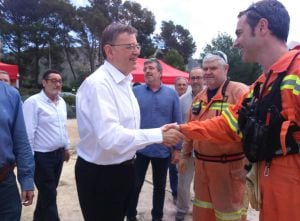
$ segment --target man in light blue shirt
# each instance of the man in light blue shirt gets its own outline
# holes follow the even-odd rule
[[[33,181],[34,167],[34,160],[28,140],[23,116],[22,105],[19,93],[13,88],[2,82],[0,82],[0,220],[19,221],[21,214],[21,203],[25,206],[31,205],[34,195],[34,185]],[[13,170],[16,164],[18,179],[21,189],[21,199],[18,190],[16,180]]]
[[[161,65],[157,59],[150,59],[145,61],[144,66],[144,73],[146,85],[137,86],[133,88],[134,93],[138,101],[141,114],[141,128],[143,129],[159,127],[166,124],[175,122],[180,123],[181,121],[181,115],[178,95],[176,91],[166,86],[162,85],[161,81],[162,73],[162,69]],[[158,221],[162,220],[165,194],[166,179],[168,167],[170,161],[171,151],[170,149],[161,144],[150,144],[143,149],[137,151],[135,162],[134,164],[135,168],[136,177],[134,189],[127,213],[127,220],[129,221],[136,220],[137,213],[136,209],[140,192],[142,187],[147,169],[150,162],[152,166],[154,191],[153,194],[153,208],[151,212],[153,221]]]

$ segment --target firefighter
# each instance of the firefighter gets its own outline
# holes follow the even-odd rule
[[[300,202],[300,158],[299,151],[300,135],[299,131],[300,119],[300,59],[299,50],[288,50],[286,43],[288,37],[290,18],[288,13],[283,4],[275,0],[263,0],[252,4],[245,10],[239,13],[236,31],[237,37],[233,46],[240,49],[242,59],[246,62],[258,62],[262,67],[263,73],[253,84],[250,89],[237,104],[222,112],[222,115],[206,121],[192,121],[186,124],[171,127],[178,129],[189,139],[222,143],[242,142],[243,150],[250,162],[259,162],[259,175],[261,200],[260,221],[284,221],[299,220],[300,214],[299,206]]]
[[[211,142],[195,140],[183,143],[183,151],[187,154],[183,154],[179,164],[179,169],[185,170],[185,160],[190,157],[193,149],[195,154],[195,177],[194,181],[195,197],[193,205],[193,221],[200,221],[245,220],[246,216],[246,209],[243,203],[245,188],[245,178],[246,172],[244,168],[246,159],[241,149],[241,143],[228,143],[218,144]],[[204,79],[206,83],[207,88],[199,93],[193,101],[190,113],[189,121],[203,121],[219,115],[228,108],[229,104],[235,104],[238,99],[248,91],[248,87],[244,84],[227,80],[227,74],[229,67],[226,54],[220,51],[216,51],[207,54],[203,60]]]

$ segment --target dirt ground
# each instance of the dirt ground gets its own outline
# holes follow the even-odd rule
[[[75,183],[74,172],[74,168],[75,162],[77,158],[76,151],[76,144],[78,143],[79,139],[77,128],[76,120],[68,120],[68,130],[71,144],[70,145],[70,149],[72,154],[69,162],[64,164],[63,170],[58,188],[57,201],[59,213],[61,221],[83,221],[83,219],[80,208],[78,200],[76,187]],[[138,206],[138,217],[140,221],[151,221],[152,195],[153,188],[152,187],[151,168],[149,168],[143,188],[141,192],[140,199]],[[170,189],[168,184],[166,191],[164,211],[164,221],[174,221],[175,219],[176,208],[172,201],[172,197]],[[34,205],[27,207],[23,207],[21,221],[31,221],[33,217],[33,213],[35,206],[36,200],[35,196]],[[250,208],[248,211],[248,216],[247,221],[258,221],[258,212]],[[185,221],[192,221],[191,211],[192,212],[190,208],[190,214],[186,217]],[[37,195],[37,191],[35,194]]]

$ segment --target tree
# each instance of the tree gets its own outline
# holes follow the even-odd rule
[[[205,54],[219,50],[223,52],[227,55],[228,61],[230,67],[229,68],[228,77],[232,80],[242,82],[249,85],[253,83],[254,81],[259,75],[261,71],[260,66],[257,64],[247,64],[243,62],[239,53],[238,49],[232,47],[233,43],[233,40],[231,36],[226,33],[220,33],[217,37],[212,40],[211,44],[207,44],[204,49],[204,52],[200,54],[200,58],[204,58]],[[202,59],[201,62],[202,64]]]
[[[163,58],[164,61],[168,64],[174,67],[183,71],[185,71],[184,59],[183,58],[178,52],[177,50],[173,49],[171,49],[171,50],[167,52]]]
[[[76,11],[74,6],[67,2],[59,1],[56,0],[52,1],[44,1],[43,6],[48,8],[49,12],[48,17],[54,21],[52,27],[53,35],[48,39],[49,63],[49,68],[52,68],[51,48],[58,50],[52,50],[55,54],[54,58],[62,56],[61,49],[62,48],[65,56],[67,60],[70,67],[71,72],[73,75],[74,79],[76,79],[76,75],[72,63],[71,55],[75,53],[75,50],[73,50],[73,47],[77,42],[74,36],[70,33],[74,30],[76,30],[77,24],[76,15]],[[67,14],[69,16],[64,16]]]
[[[103,12],[97,7],[91,7],[89,6],[84,8],[82,7],[78,9],[79,24],[78,29],[79,42],[81,45],[84,53],[88,59],[90,64],[90,74],[95,70],[96,66],[95,62],[98,54],[98,62],[101,63],[101,44],[100,46],[101,38],[101,34],[106,26],[109,22],[108,18],[106,18]]]
[[[187,29],[185,29],[180,25],[175,25],[172,20],[168,22],[164,21],[162,22],[161,33],[159,37],[158,35],[158,38],[164,46],[164,49],[168,51],[172,49],[174,49],[178,51],[180,55],[184,58],[184,63],[186,64],[188,63],[188,59],[193,55],[196,50],[196,44],[193,39],[190,33]]]
[[[144,8],[142,8],[140,4],[135,2],[129,1],[125,1],[119,11],[119,17],[118,15],[119,21],[120,21],[124,23],[129,23],[138,30],[138,33],[137,40],[142,47],[141,53],[140,57],[148,57],[154,53],[155,51],[154,42],[153,44],[151,36],[153,32],[154,32],[156,23],[154,15],[152,12]]]
[[[70,19],[66,18],[65,14],[72,16],[75,11],[68,1],[54,0],[50,1],[46,0],[33,0],[29,1],[15,0],[0,0],[0,27],[3,31],[0,36],[4,44],[4,48],[12,55],[16,58],[18,64],[21,68],[22,73],[26,73],[26,68],[29,69],[27,72],[34,77],[34,85],[37,86],[39,78],[41,57],[45,57],[48,58],[48,64],[49,68],[53,67],[58,69],[64,58],[62,53],[56,53],[61,51],[62,46],[65,50],[67,57],[69,56],[69,49],[72,43],[72,38],[69,34],[72,28]]]

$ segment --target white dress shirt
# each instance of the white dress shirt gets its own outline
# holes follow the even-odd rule
[[[67,117],[66,104],[64,100],[59,96],[56,105],[47,97],[43,90],[41,92],[32,96],[25,100],[23,107],[24,116],[28,137],[33,151],[44,152],[50,152],[62,147],[67,148],[69,143],[67,129]]]
[[[108,165],[121,163],[133,158],[137,150],[141,149],[150,144],[162,142],[162,132],[160,128],[152,129],[139,129],[140,125],[140,113],[139,106],[130,86],[132,78],[131,74],[127,76],[124,75],[108,62],[106,60],[105,63],[84,81],[77,92],[76,105],[77,118],[80,141],[77,148],[78,155],[87,161],[99,165]]]

